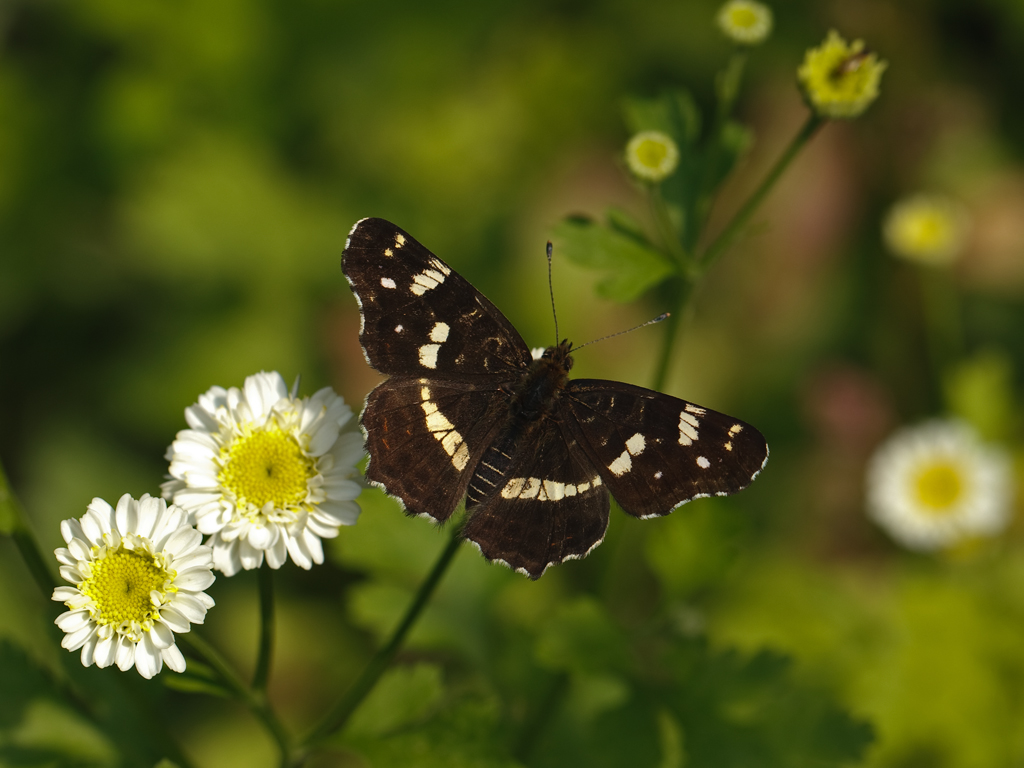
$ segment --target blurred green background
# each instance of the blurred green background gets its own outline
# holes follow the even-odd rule
[[[751,57],[739,108],[756,141],[715,208],[720,223],[752,187],[807,115],[793,80],[803,53],[834,27],[889,61],[880,99],[861,120],[825,126],[774,191],[749,232],[708,275],[676,356],[668,392],[753,422],[768,438],[773,458],[753,487],[736,497],[695,502],[666,519],[638,522],[615,511],[607,540],[588,560],[558,566],[536,584],[463,551],[386,684],[354,723],[338,752],[317,765],[513,765],[570,765],[757,766],[860,764],[890,768],[1024,767],[1024,541],[1019,523],[997,541],[947,557],[907,555],[863,516],[863,466],[872,449],[895,426],[954,408],[989,425],[988,435],[1020,453],[1024,318],[1024,8],[1020,0],[798,1],[773,3],[776,31]],[[440,2],[5,0],[0,13],[0,455],[47,551],[61,544],[58,522],[82,514],[90,498],[156,493],[183,410],[211,385],[236,386],[259,369],[301,376],[304,394],[329,383],[357,409],[378,378],[359,352],[357,307],[338,266],[347,231],[362,216],[386,217],[414,235],[491,297],[535,347],[553,341],[543,246],[562,217],[617,206],[648,215],[622,168],[622,99],[685,85],[705,108],[731,48],[714,25],[715,1]],[[361,498],[366,513],[329,548],[329,563],[306,573],[289,564],[280,571],[280,644],[270,694],[288,722],[303,730],[356,675],[428,569],[445,536],[372,491]],[[957,270],[968,352],[960,377],[928,368],[916,273],[883,252],[878,222],[893,200],[919,190],[938,190],[965,201],[976,221],[967,255]],[[242,708],[162,688],[107,669],[149,704],[198,766],[274,765],[268,741]],[[116,742],[44,696],[0,713],[0,756],[12,765],[43,764],[72,741],[83,765],[116,765]],[[598,276],[557,257],[553,280],[562,333],[580,344],[661,313],[653,299],[625,307],[594,297]],[[41,600],[9,542],[0,542],[0,630],[38,665],[55,668],[60,653],[44,638],[60,606]],[[247,670],[256,647],[255,577],[250,572],[209,589],[218,604],[200,630]],[[587,348],[573,373],[649,384],[661,330],[655,327]]]

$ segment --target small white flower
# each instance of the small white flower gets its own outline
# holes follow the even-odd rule
[[[921,263],[935,265],[945,265],[954,261],[963,251],[969,229],[969,215],[962,205],[951,199],[936,195],[919,194],[899,201],[888,212],[883,225],[883,235],[890,250],[898,256]]]
[[[741,45],[755,45],[764,41],[771,32],[773,21],[771,9],[763,4],[749,0],[731,0],[720,8],[717,18],[719,27],[728,38]]]
[[[202,544],[202,536],[189,524],[187,512],[174,505],[168,506],[164,500],[144,495],[137,501],[127,494],[120,499],[115,510],[103,499],[94,498],[83,518],[62,521],[61,532],[68,547],[55,550],[62,578],[76,586],[57,586],[51,599],[65,603],[69,609],[54,621],[66,633],[61,646],[71,651],[81,648],[82,665],[103,668],[115,663],[123,672],[134,666],[147,680],[160,672],[164,663],[177,672],[185,671],[185,659],[175,644],[174,633],[189,633],[191,623],[201,624],[214,601],[202,591],[214,583],[211,548]]]
[[[626,147],[625,156],[628,167],[637,178],[654,183],[660,182],[671,175],[676,170],[679,160],[679,152],[675,141],[668,135],[659,131],[642,131],[631,138]]]
[[[247,378],[242,389],[213,387],[184,412],[190,429],[180,431],[167,453],[170,480],[162,485],[163,496],[186,509],[214,549],[214,567],[231,577],[241,569],[257,569],[265,559],[276,570],[290,557],[305,570],[324,561],[322,539],[337,537],[340,525],[354,525],[361,511],[355,500],[363,489],[355,466],[363,454],[361,433],[343,429],[352,419],[352,409],[328,387],[307,398],[290,397],[281,374],[263,372]]]
[[[867,475],[867,497],[870,515],[895,539],[910,549],[931,550],[947,547],[970,537],[996,534],[1004,528],[1009,520],[1012,489],[1011,462],[1005,450],[982,444],[974,430],[965,423],[951,420],[934,420],[898,431],[877,450],[869,463]]]

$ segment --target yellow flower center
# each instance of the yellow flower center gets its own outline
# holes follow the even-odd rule
[[[962,494],[963,488],[963,482],[962,475],[957,466],[951,463],[939,462],[927,466],[917,474],[914,485],[918,502],[932,514],[937,516],[949,513]]]
[[[131,550],[118,547],[92,563],[90,576],[78,586],[80,591],[93,599],[98,609],[94,619],[98,624],[121,625],[126,622],[142,624],[158,617],[158,610],[150,596],[151,591],[165,592],[165,588],[173,579],[175,574],[169,573],[161,562],[149,552]]]
[[[737,7],[732,9],[731,8],[729,22],[737,28],[748,29],[753,27],[758,23],[759,17],[750,7]]]
[[[648,167],[654,169],[660,169],[668,154],[667,146],[663,143],[655,140],[648,139],[641,142],[636,149],[637,158],[639,162]]]
[[[219,476],[220,484],[236,497],[240,506],[248,504],[261,508],[270,501],[277,510],[296,504],[306,498],[309,480],[316,475],[315,462],[307,456],[294,437],[275,427],[237,438],[222,450],[222,469]]]

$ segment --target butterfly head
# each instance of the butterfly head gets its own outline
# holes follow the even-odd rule
[[[567,339],[561,342],[556,346],[552,346],[545,349],[539,360],[534,363],[534,366],[546,369],[561,370],[563,374],[568,373],[571,369],[573,365],[573,359],[571,355],[572,345]]]

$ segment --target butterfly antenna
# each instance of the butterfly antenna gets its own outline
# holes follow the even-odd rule
[[[546,250],[548,266],[549,291],[555,328],[555,346],[559,345],[559,337],[558,330],[557,315],[553,293],[552,266],[553,244],[548,240]]]
[[[658,323],[668,318],[671,314],[666,312],[654,318],[632,328],[617,332],[604,337],[592,340],[584,344],[573,347],[571,351],[574,352],[586,346],[631,332],[650,325]]]

